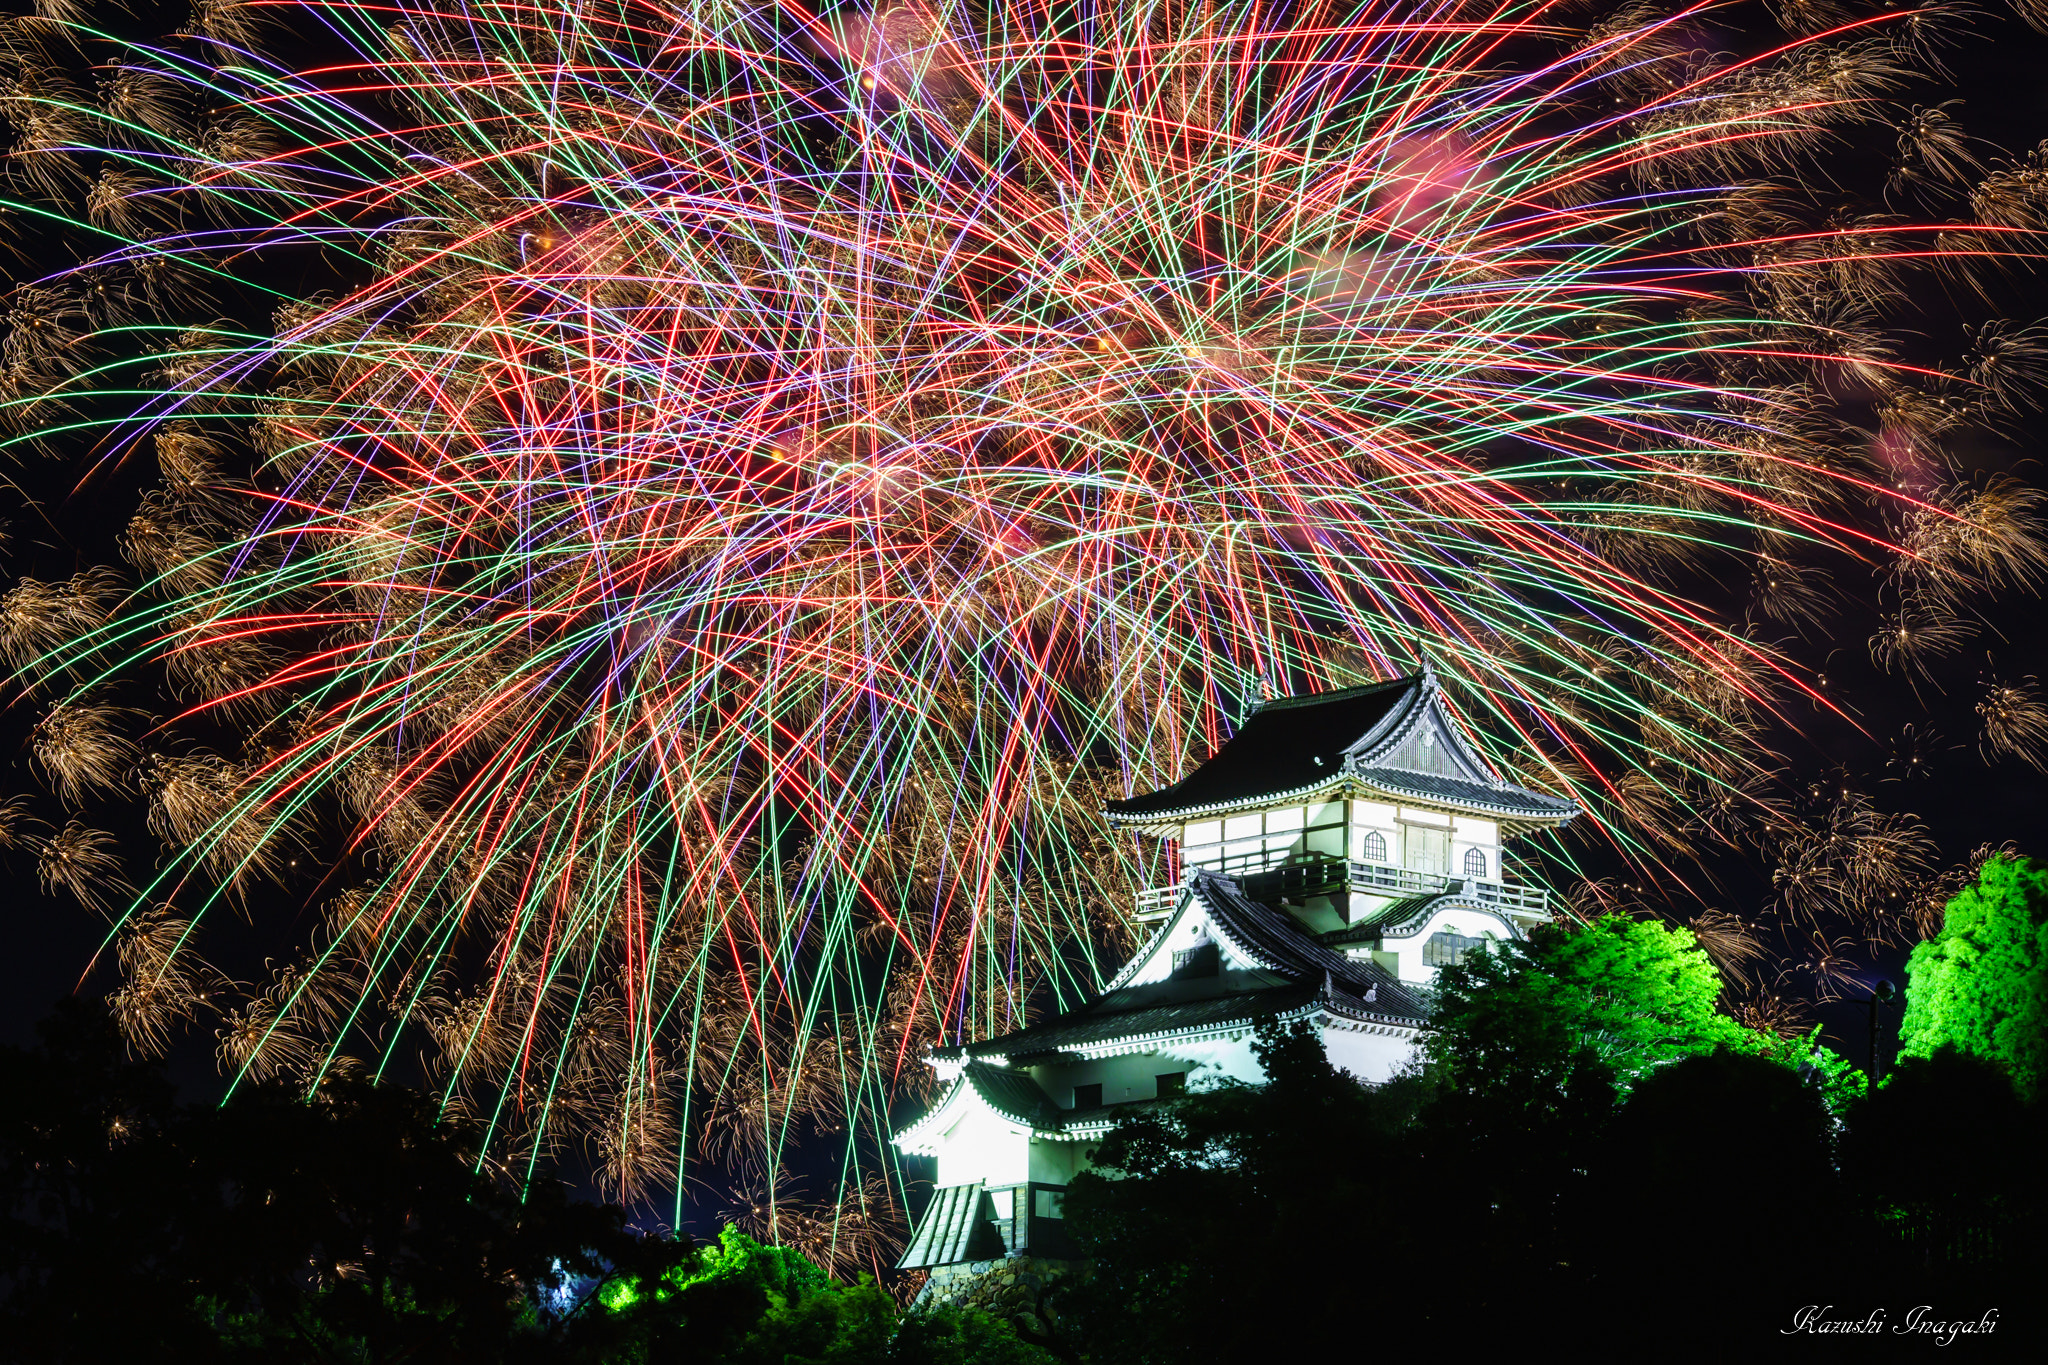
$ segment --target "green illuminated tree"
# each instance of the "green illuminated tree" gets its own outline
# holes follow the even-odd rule
[[[2007,1067],[2021,1095],[2032,1101],[2048,1093],[2048,871],[2030,859],[2000,855],[1985,862],[1975,883],[1965,888],[1946,905],[1942,930],[1914,949],[1907,963],[1907,1002],[1900,1028],[1902,1057],[1930,1057],[1944,1044]]]
[[[1425,1055],[1446,1081],[1466,1089],[1485,1089],[1498,1083],[1568,1090],[1567,1075],[1590,1068],[1604,1070],[1622,1090],[1666,1063],[1723,1048],[1752,1054],[1780,1049],[1779,1041],[1754,1032],[1717,1010],[1722,984],[1718,971],[1689,930],[1609,915],[1576,929],[1544,925],[1522,943],[1502,943],[1442,972]]]

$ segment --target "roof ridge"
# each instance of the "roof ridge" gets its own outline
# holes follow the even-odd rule
[[[1248,898],[1234,880],[1198,869],[1189,886],[1202,898],[1212,923],[1236,940],[1248,938],[1269,940],[1244,945],[1269,958],[1292,959],[1282,969],[1312,984],[1335,973],[1348,985],[1353,982],[1376,993],[1391,988],[1395,1002],[1419,1017],[1426,1012],[1411,990],[1377,962],[1336,953],[1290,915]],[[1229,888],[1221,897],[1211,893],[1217,888]]]
[[[967,1080],[984,1103],[1000,1115],[1036,1129],[1057,1129],[1061,1123],[1059,1107],[1030,1074],[971,1057],[963,1068],[963,1079]],[[1030,1107],[1011,1108],[1020,1101],[1026,1102]],[[1006,1085],[994,1084],[999,1076]]]
[[[934,1050],[933,1055],[979,1062],[984,1056],[1029,1057],[1086,1048],[1106,1039],[1154,1038],[1185,1033],[1235,1030],[1259,1016],[1302,1008],[1315,1000],[1320,983],[1297,980],[1185,1002],[1149,1005],[1098,1013],[1086,1008],[997,1038]],[[1415,1026],[1423,1016],[1418,1008],[1404,1014],[1396,1001],[1396,1009],[1379,1011],[1385,1018]]]
[[[1346,688],[1326,691],[1294,694],[1255,702],[1247,714],[1256,714],[1264,711],[1289,709],[1355,698],[1392,688],[1409,686],[1421,680],[1422,674],[1412,674]]]

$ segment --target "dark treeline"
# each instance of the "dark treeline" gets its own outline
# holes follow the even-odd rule
[[[2028,1031],[2048,1017],[2048,874],[2025,860],[1997,859],[1950,904],[1944,930],[1909,963],[1908,1053],[1879,1087],[1818,1042],[1750,1030],[1717,1009],[1721,977],[1687,932],[1610,916],[1583,927],[1547,926],[1442,969],[1418,1065],[1375,1089],[1334,1070],[1306,1026],[1260,1032],[1265,1085],[1228,1085],[1122,1120],[1069,1191],[1070,1218],[1095,1261],[1069,1316],[1088,1325],[1092,1361],[1120,1365],[1364,1341],[1419,1345],[1480,1337],[1644,1350],[1769,1351],[1811,1306],[1827,1321],[1874,1323],[1892,1346],[1912,1321],[1988,1323],[2003,1347],[2040,1332],[2039,1287],[2048,1264],[2048,1123]]]
[[[255,1087],[221,1108],[178,1106],[158,1064],[131,1062],[105,1013],[74,1000],[43,1024],[38,1048],[0,1050],[0,1203],[0,1359],[50,1365],[60,1362],[587,1362],[624,1365],[719,1361],[743,1365],[1049,1365],[1049,1358],[982,1314],[947,1311],[906,1314],[875,1284],[839,1285],[796,1254],[728,1232],[713,1246],[632,1231],[622,1209],[571,1200],[555,1179],[521,1182],[479,1160],[479,1133],[440,1114],[432,1098],[409,1088],[335,1079],[312,1098]]]
[[[1915,1321],[1995,1326],[2002,1351],[2041,1336],[2038,1304],[2048,1253],[2048,869],[1999,858],[1949,904],[1944,927],[1910,961],[1901,1061],[1878,1087],[1817,1042],[1751,1030],[1719,1010],[1720,976],[1686,931],[1612,917],[1478,950],[1442,970],[1417,1065],[1375,1088],[1334,1069],[1309,1026],[1267,1024],[1256,1037],[1265,1083],[1226,1082],[1163,1105],[1131,1105],[1069,1189],[1065,1212],[1089,1263],[1047,1291],[1039,1340],[978,1312],[902,1308],[883,1286],[837,1283],[799,1256],[728,1231],[712,1246],[633,1231],[620,1208],[571,1201],[557,1180],[516,1178],[485,1159],[481,1137],[417,1091],[338,1078],[306,1096],[252,1087],[223,1107],[178,1107],[158,1064],[131,1062],[105,1012],[71,1001],[45,1023],[40,1047],[0,1052],[0,1355],[19,1361],[726,1362],[741,1365],[1173,1365],[1517,1340],[1613,1352],[1769,1351],[1810,1307],[1834,1322],[1875,1322],[1891,1343]]]
[[[1597,1067],[1573,1068],[1563,1086],[1510,1085],[1430,1096],[1425,1080],[1368,1089],[1333,1071],[1305,1032],[1264,1039],[1269,1085],[1201,1094],[1114,1131],[1097,1158],[1123,1178],[1077,1178],[1067,1208],[1095,1260],[1093,1277],[1073,1291],[1064,1320],[1083,1327],[1093,1362],[1288,1359],[1291,1351],[1351,1345],[1385,1348],[1514,1338],[1576,1348],[1769,1351],[1803,1304],[1833,1305],[1833,1317],[1904,1323],[1913,1305],[1931,1305],[1943,1321],[1998,1311],[2001,1348],[2036,1334],[2043,1259],[2042,1122],[1996,1066],[1952,1051],[1904,1062],[1891,1082],[1835,1120],[1813,1081],[1773,1059],[1719,1050],[1669,1063],[1623,1097]]]
[[[1866,1324],[1865,1351],[1900,1346],[1916,1322],[1990,1326],[1999,1353],[2044,1338],[2041,1291],[2048,1258],[2048,870],[2025,858],[1996,856],[1947,904],[1942,929],[1910,958],[1900,1063],[1877,1085],[1818,1042],[1750,1030],[1720,1010],[1721,976],[1687,932],[1611,916],[1583,926],[1551,925],[1442,969],[1417,1066],[1375,1089],[1333,1070],[1312,1033],[1268,1027],[1258,1038],[1267,1083],[1226,1086],[1123,1118],[1070,1189],[1066,1208],[1094,1266],[1064,1306],[1096,1365],[1279,1358],[1313,1347],[1350,1354],[1484,1339],[1639,1358],[1750,1357],[1792,1341],[1806,1308],[1826,1322]]]

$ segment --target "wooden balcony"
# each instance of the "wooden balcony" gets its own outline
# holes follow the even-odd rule
[[[1520,918],[1548,918],[1551,910],[1548,890],[1479,879],[1453,877],[1386,864],[1324,859],[1272,866],[1241,859],[1239,869],[1224,868],[1223,873],[1242,884],[1246,895],[1261,901],[1303,900],[1309,897],[1351,895],[1397,899],[1456,894]],[[1172,913],[1182,889],[1177,884],[1143,889],[1136,897],[1134,919],[1142,923],[1157,922]]]

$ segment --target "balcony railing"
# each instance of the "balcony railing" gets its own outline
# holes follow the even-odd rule
[[[1164,918],[1172,912],[1181,893],[1181,886],[1171,885],[1144,889],[1137,893],[1135,918],[1143,923]]]
[[[1512,912],[1546,916],[1550,915],[1550,898],[1547,889],[1525,887],[1480,880],[1467,880],[1464,885],[1464,893],[1483,903],[1499,906]]]
[[[1448,876],[1378,863],[1350,862],[1349,866],[1349,889],[1371,893],[1381,892],[1402,897],[1443,893],[1455,883]]]
[[[1279,866],[1258,865],[1223,871],[1246,886],[1247,892],[1258,898],[1351,893],[1403,899],[1454,893],[1517,915],[1549,916],[1550,902],[1547,890],[1473,878],[1458,878],[1386,864],[1327,859]],[[1138,892],[1135,918],[1142,922],[1160,920],[1171,913],[1180,895],[1180,886],[1159,886]]]

